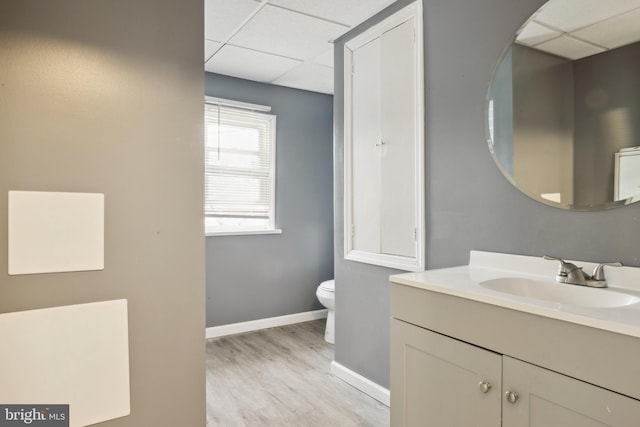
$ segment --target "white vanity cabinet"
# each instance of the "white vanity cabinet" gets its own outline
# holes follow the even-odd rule
[[[640,427],[640,403],[636,377],[622,385],[626,363],[637,364],[638,344],[616,334],[603,335],[602,331],[506,309],[479,302],[391,282],[391,427],[410,426],[486,427],[592,427],[599,426]],[[620,387],[634,398],[610,390]],[[627,376],[635,376],[633,372],[627,370]],[[611,358],[601,357],[609,353]]]

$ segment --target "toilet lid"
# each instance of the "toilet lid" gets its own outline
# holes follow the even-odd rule
[[[330,292],[335,292],[335,281],[333,280],[329,280],[322,282],[319,287],[321,288],[320,289]]]

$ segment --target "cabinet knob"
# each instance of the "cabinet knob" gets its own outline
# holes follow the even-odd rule
[[[513,404],[514,403],[517,401],[519,396],[517,392],[513,391],[508,391],[505,393],[505,397],[508,402]]]
[[[479,383],[479,385],[480,391],[483,393],[488,393],[491,388],[492,387],[490,383],[485,381],[483,381]]]

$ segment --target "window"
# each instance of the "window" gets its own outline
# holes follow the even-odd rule
[[[208,98],[205,104],[205,228],[206,234],[234,234],[280,232],[275,227],[275,139],[276,117],[263,111],[270,111],[270,107],[266,107]]]

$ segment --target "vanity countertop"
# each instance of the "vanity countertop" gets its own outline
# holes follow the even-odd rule
[[[421,272],[397,274],[390,277],[391,282],[458,297],[550,318],[640,338],[640,303],[631,304],[618,307],[588,307],[541,300],[501,292],[483,287],[478,283],[489,280],[503,278],[522,278],[545,282],[559,286],[575,286],[555,282],[558,264],[541,258],[525,256],[476,251],[471,251],[469,265],[431,270]],[[608,291],[618,291],[633,295],[640,296],[640,268],[629,267],[607,268],[606,274],[609,285]],[[585,262],[571,261],[589,273],[598,264]],[[586,291],[596,292],[601,290],[590,288]]]

